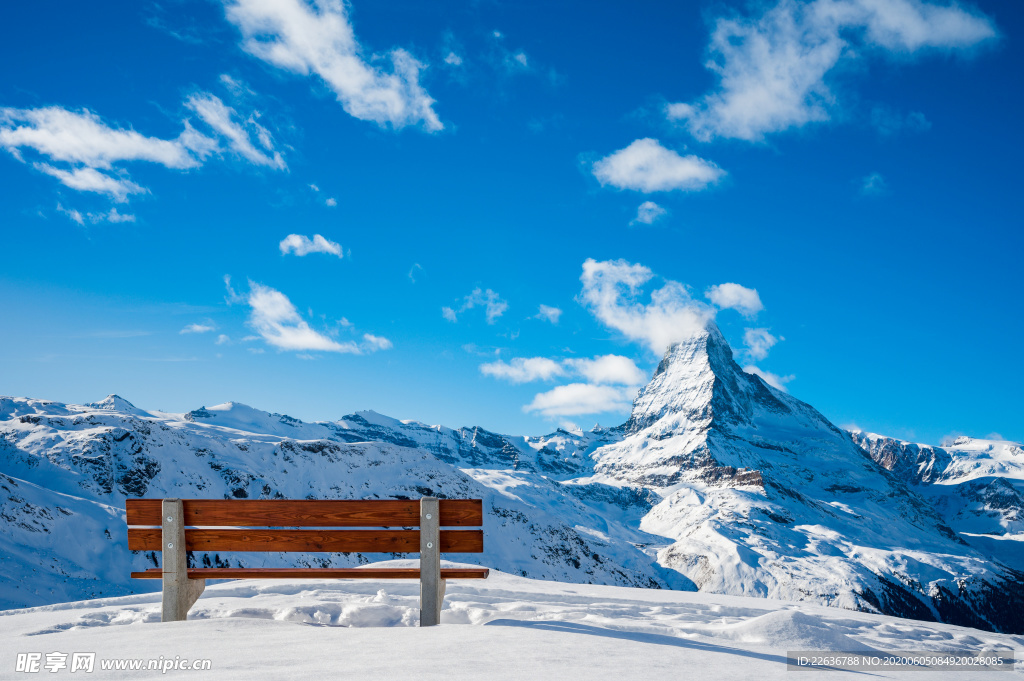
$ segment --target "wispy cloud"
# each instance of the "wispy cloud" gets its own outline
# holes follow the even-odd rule
[[[882,175],[876,171],[862,178],[859,183],[860,187],[860,193],[866,196],[879,196],[888,193],[888,184]]]
[[[351,341],[339,342],[315,330],[303,319],[287,296],[278,290],[250,281],[250,292],[246,300],[251,309],[248,324],[265,342],[281,350],[298,351],[319,351],[341,353],[360,354],[391,348],[391,342],[385,338],[364,333],[362,344]]]
[[[639,369],[632,359],[620,355],[608,354],[590,359],[584,358],[564,360],[564,364],[593,384],[616,384],[632,386],[638,386],[646,381],[647,377],[646,373]]]
[[[221,140],[226,140],[227,148],[253,163],[283,170],[285,166],[280,154],[274,150],[269,132],[255,120],[255,113],[244,123],[236,119],[236,112],[211,93],[198,92],[185,101],[185,108],[195,113],[211,134],[204,134],[195,129],[189,120],[183,120],[184,130],[174,139],[165,139],[143,135],[135,130],[110,125],[89,109],[75,110],[54,106],[31,109],[0,108],[0,147],[21,161],[30,162],[25,154],[31,154],[31,167],[55,178],[67,187],[78,191],[102,194],[117,202],[125,202],[130,195],[148,193],[147,189],[132,181],[123,165],[130,162],[146,161],[177,171],[200,167],[210,156],[221,152]],[[250,131],[264,150],[260,151],[251,140]]]
[[[424,272],[424,268],[418,263],[414,263],[410,268],[407,275],[411,283],[415,284],[417,281],[416,276]]]
[[[192,94],[186,101],[185,106],[194,112],[208,125],[226,141],[230,149],[255,165],[262,165],[282,170],[287,167],[280,153],[275,150],[270,132],[257,122],[258,113],[254,112],[244,123],[239,122],[236,111],[222,102],[218,97],[206,92]]]
[[[631,401],[647,377],[630,358],[612,354],[590,358],[568,358],[560,360],[544,357],[514,358],[507,362],[498,360],[480,365],[480,371],[485,375],[517,384],[576,376],[586,379],[586,383],[574,383],[558,386],[548,391],[536,394],[532,402],[524,407],[524,411],[531,412],[538,411],[547,417],[627,411]]]
[[[345,111],[356,118],[396,128],[417,124],[430,131],[442,130],[443,126],[433,109],[434,101],[420,85],[419,75],[423,65],[404,49],[394,49],[388,55],[391,67],[388,72],[363,59],[364,49],[357,41],[343,0],[317,0],[313,5],[301,0],[279,0],[275,2],[260,0],[224,0],[227,19],[241,30],[243,50],[276,67],[302,75],[315,74],[331,88]]]
[[[744,334],[745,353],[751,360],[758,361],[766,358],[770,349],[782,339],[771,334],[768,329],[762,328],[746,328]]]
[[[637,389],[629,387],[621,387],[580,383],[574,383],[566,385],[558,386],[549,391],[537,394],[531,403],[523,407],[524,412],[539,412],[549,418],[567,416],[613,412],[621,413],[629,410],[636,395]]]
[[[563,312],[561,309],[556,307],[540,304],[538,312],[535,318],[544,320],[557,325]]]
[[[214,331],[216,327],[213,325],[208,323],[206,324],[194,323],[186,326],[178,333],[181,334],[200,334]]]
[[[763,305],[756,290],[733,283],[724,283],[708,288],[705,294],[707,299],[721,309],[735,309],[745,316],[752,317],[763,309]]]
[[[912,112],[904,114],[882,105],[877,105],[871,109],[870,124],[882,135],[894,135],[901,132],[923,132],[928,130],[933,126],[922,112]]]
[[[118,212],[116,208],[112,208],[108,211],[99,213],[82,213],[75,209],[67,209],[61,204],[57,204],[57,211],[65,215],[75,222],[81,225],[90,224],[97,224],[105,222],[114,223],[131,223],[136,221],[136,216],[131,214],[126,214]]]
[[[638,208],[637,214],[630,224],[635,224],[639,223],[648,225],[652,224],[661,217],[667,214],[667,210],[653,201],[644,201]]]
[[[714,163],[693,155],[683,156],[661,145],[657,140],[646,138],[636,140],[625,148],[617,151],[593,164],[592,172],[602,185],[608,185],[621,189],[630,189],[646,193],[677,190],[692,191],[704,189],[724,176],[725,172]]]
[[[534,357],[530,358],[514,358],[509,363],[500,360],[480,365],[480,371],[485,375],[515,383],[523,383],[541,380],[548,380],[566,375],[565,368],[559,363],[551,359],[542,357]]]
[[[341,245],[315,233],[312,239],[303,235],[290,234],[278,244],[282,255],[293,254],[297,256],[303,256],[313,253],[321,253],[334,255],[342,259],[343,253]]]
[[[363,335],[363,341],[364,341],[362,350],[371,352],[375,351],[391,349],[393,347],[393,343],[387,338],[367,333]]]
[[[120,203],[126,202],[129,195],[149,193],[147,189],[123,177],[114,177],[92,168],[76,168],[69,170],[58,168],[49,164],[34,162],[33,167],[42,172],[55,178],[67,187],[78,191],[104,194],[113,200]]]
[[[753,365],[748,365],[743,368],[744,372],[758,376],[768,384],[775,388],[784,392],[788,392],[784,385],[795,379],[794,375],[781,376],[772,372],[764,371]]]
[[[498,318],[508,309],[508,303],[504,300],[494,291],[490,289],[484,290],[478,287],[464,298],[458,310],[448,306],[442,307],[442,316],[447,320],[454,323],[458,321],[458,314],[477,307],[484,307],[487,324],[494,324]]]
[[[715,314],[714,308],[693,299],[684,284],[670,280],[650,294],[650,302],[645,304],[638,300],[642,287],[655,277],[653,272],[645,266],[620,260],[599,262],[588,258],[583,264],[581,301],[605,325],[620,332],[628,339],[642,343],[659,356],[674,342],[687,338],[703,330]]]
[[[720,137],[759,141],[767,134],[830,119],[837,100],[827,79],[841,62],[850,62],[873,55],[913,56],[921,52],[964,50],[996,37],[997,33],[992,19],[956,4],[938,5],[920,0],[816,0],[809,2],[782,0],[753,16],[734,14],[716,19],[711,36],[707,67],[719,77],[719,88],[692,103],[677,103],[667,106],[667,118],[684,123],[691,134],[702,141]]]

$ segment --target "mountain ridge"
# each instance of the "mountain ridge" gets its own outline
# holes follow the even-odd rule
[[[29,592],[36,600],[84,593],[83,588],[139,589],[117,573],[104,573],[107,586],[88,583],[89,556],[56,551],[46,537],[66,531],[70,517],[108,534],[91,531],[100,554],[123,567],[155,564],[156,556],[128,555],[123,544],[123,497],[141,495],[242,498],[351,498],[367,496],[474,495],[485,499],[488,551],[480,561],[513,573],[556,580],[684,589],[798,600],[1005,631],[1024,631],[1024,560],[1017,477],[1016,467],[993,467],[978,453],[950,453],[942,470],[957,471],[987,508],[951,504],[950,484],[935,492],[935,480],[904,475],[893,445],[874,446],[893,455],[874,456],[866,440],[836,427],[814,408],[741,370],[715,326],[669,349],[623,426],[582,432],[557,431],[540,437],[501,435],[476,426],[454,429],[395,419],[366,410],[333,421],[309,423],[232,402],[179,414],[143,411],[118,396],[81,406],[17,398],[0,398],[0,482],[9,495],[0,512],[7,521],[0,538],[13,560],[2,572],[9,575],[37,569],[36,583],[0,578],[0,604],[26,604]],[[309,565],[348,565],[381,557],[311,555],[299,558]],[[197,561],[274,564],[283,558],[196,556]],[[978,538],[971,532],[986,522],[1001,532]],[[62,591],[61,580],[71,575],[74,585]]]

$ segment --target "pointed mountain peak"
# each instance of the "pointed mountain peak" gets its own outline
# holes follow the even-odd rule
[[[713,321],[709,321],[705,329],[688,338],[674,343],[667,349],[652,378],[652,383],[667,373],[671,374],[682,373],[686,375],[692,374],[695,365],[706,366],[717,376],[723,377],[738,372],[742,373],[742,369],[734,361],[731,347],[717,326]],[[662,377],[662,381],[668,380]]]
[[[641,430],[667,417],[674,417],[663,424],[663,428],[677,428],[681,423],[704,424],[701,428],[710,426],[712,417],[737,422],[748,420],[754,411],[754,404],[773,412],[789,412],[791,399],[766,384],[758,377],[745,373],[734,359],[731,347],[715,323],[711,320],[702,331],[684,340],[675,343],[667,350],[650,383],[641,390],[635,402],[627,428],[631,433]]]
[[[116,394],[110,394],[102,400],[84,405],[92,408],[132,414],[141,412],[141,410],[137,409],[132,403]]]

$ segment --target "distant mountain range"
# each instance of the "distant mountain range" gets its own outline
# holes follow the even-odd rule
[[[476,561],[523,576],[560,581],[695,590],[796,600],[1013,633],[1024,633],[1024,449],[1017,443],[960,438],[950,447],[929,447],[836,427],[812,407],[742,371],[713,323],[704,333],[673,346],[636,399],[628,422],[615,428],[531,437],[502,435],[479,428],[449,429],[362,411],[333,422],[310,423],[232,403],[176,414],[146,411],[117,396],[84,406],[5,396],[0,403],[0,609],[151,590],[158,585],[129,580],[128,571],[157,564],[155,555],[127,552],[123,507],[125,497],[240,498],[417,498],[425,494],[485,499],[485,551]],[[353,554],[196,554],[195,564],[346,566],[391,557]]]

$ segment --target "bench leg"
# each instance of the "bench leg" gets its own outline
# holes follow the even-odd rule
[[[447,579],[438,579],[438,593],[436,609],[436,622],[440,624],[440,618],[443,607],[443,601],[445,596]]]
[[[420,503],[421,516],[420,521],[420,605],[421,609],[420,626],[432,626],[439,623],[444,593],[444,582],[440,577],[440,545],[439,500],[434,497],[423,497]]]
[[[183,505],[180,499],[164,499],[162,505],[162,622],[186,620],[188,611],[205,589],[205,579],[187,579],[187,556],[185,538]]]

